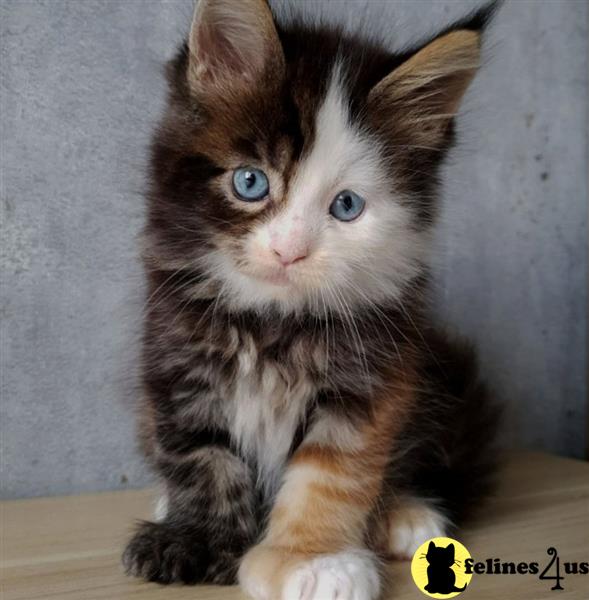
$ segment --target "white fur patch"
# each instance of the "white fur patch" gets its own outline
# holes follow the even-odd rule
[[[228,421],[230,430],[235,437],[243,454],[255,460],[259,470],[259,478],[268,493],[274,492],[277,488],[297,429],[304,416],[308,400],[313,396],[316,388],[303,377],[293,386],[288,386],[276,367],[266,363],[261,375],[256,368],[257,357],[254,342],[246,340],[238,355],[239,371],[235,378],[235,382],[228,395],[232,400],[225,405],[225,415]]]
[[[246,593],[249,596],[255,600],[272,600],[271,595],[271,589],[270,582],[255,577],[248,574],[244,574],[240,570],[239,582],[241,587]]]
[[[449,524],[448,519],[439,511],[434,508],[426,501],[413,499],[404,504],[393,514],[389,535],[389,551],[399,559],[410,560],[420,545],[429,539],[436,537],[446,537]]]
[[[154,521],[158,522],[162,522],[166,518],[168,511],[168,507],[169,501],[167,493],[163,492],[158,498],[156,502],[154,507],[153,514]]]
[[[378,597],[380,590],[380,578],[374,557],[367,551],[352,550],[336,554],[320,556],[302,564],[293,571],[286,579],[282,592],[281,600],[374,600]]]

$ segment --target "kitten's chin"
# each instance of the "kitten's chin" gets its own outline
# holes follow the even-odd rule
[[[266,310],[268,306],[273,306],[282,312],[287,313],[299,312],[307,307],[308,302],[305,293],[287,273],[242,273],[232,282],[237,284],[232,290],[233,301],[234,305],[244,308]]]
[[[289,272],[285,269],[265,268],[259,265],[245,264],[239,265],[228,257],[220,254],[215,254],[216,261],[212,265],[220,276],[221,286],[225,299],[233,309],[249,309],[265,311],[271,306],[286,314],[296,313],[309,309],[310,297],[308,288],[300,278],[300,273]]]

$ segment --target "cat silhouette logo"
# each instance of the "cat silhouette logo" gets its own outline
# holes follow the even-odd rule
[[[473,575],[465,573],[465,561],[471,557],[467,549],[458,541],[443,537],[437,537],[424,542],[417,550],[412,559],[411,568],[412,577],[417,587],[426,595],[433,598],[453,598],[466,590]]]

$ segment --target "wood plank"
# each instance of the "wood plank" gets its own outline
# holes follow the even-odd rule
[[[153,494],[151,490],[141,490],[55,498],[43,498],[0,503],[2,576],[0,590],[2,600],[23,600],[44,599],[69,600],[244,600],[245,596],[236,588],[164,586],[145,583],[125,577],[119,562],[120,552],[135,519],[150,517]],[[547,547],[557,547],[562,561],[589,561],[589,465],[583,462],[537,454],[525,453],[510,456],[503,467],[500,486],[477,520],[458,537],[469,549],[476,561],[496,556],[505,561],[536,561],[543,565],[547,564]],[[501,598],[538,600],[553,598],[586,600],[589,596],[589,575],[568,576],[563,582],[564,592],[551,592],[552,581],[538,581],[537,576],[474,575],[469,592],[470,597],[482,600]],[[422,597],[412,582],[408,563],[394,563],[390,566],[391,582],[384,597],[406,600]]]

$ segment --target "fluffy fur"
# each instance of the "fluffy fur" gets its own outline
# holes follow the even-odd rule
[[[491,11],[481,11],[404,54],[392,54],[373,43],[330,28],[276,24],[265,0],[200,0],[187,43],[169,66],[169,107],[153,139],[144,257],[150,292],[145,320],[143,394],[139,415],[141,441],[147,457],[163,481],[155,522],[141,524],[124,553],[127,571],[157,582],[239,582],[253,598],[374,600],[380,592],[382,560],[393,555],[405,559],[428,537],[445,534],[469,512],[487,490],[495,458],[490,450],[497,414],[477,376],[474,357],[467,347],[435,332],[425,308],[431,228],[435,219],[438,169],[453,140],[453,120],[461,98],[478,67],[481,35]],[[243,167],[262,169],[269,180],[269,194],[255,202],[242,201],[232,187],[233,171]],[[341,190],[353,190],[367,202],[361,215],[352,222],[339,221],[330,214],[330,203]]]

